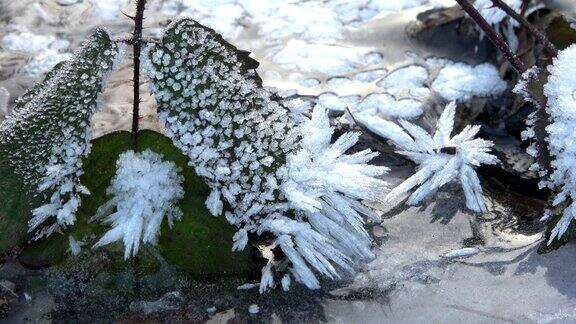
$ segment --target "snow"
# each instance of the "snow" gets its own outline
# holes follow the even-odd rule
[[[220,191],[216,189],[212,190],[205,203],[207,207],[211,214],[215,216],[219,216],[222,214],[223,208],[223,203],[221,199],[220,200],[221,195]]]
[[[490,24],[505,37],[511,49],[515,52],[517,51],[519,45],[519,41],[514,29],[515,27],[519,26],[519,23],[500,9],[494,6],[491,0],[475,0],[474,6],[486,20]],[[504,2],[510,6],[513,10],[519,13],[521,11],[523,0],[504,0]],[[480,30],[481,37],[485,36],[478,26],[477,28]]]
[[[435,132],[432,137],[422,128],[404,120],[399,120],[401,127],[392,122],[377,118],[365,118],[361,115],[355,117],[358,122],[377,134],[389,140],[398,148],[397,152],[405,156],[418,164],[417,172],[395,188],[390,191],[386,197],[387,202],[396,201],[413,189],[419,186],[410,196],[406,202],[409,205],[417,205],[447,183],[457,180],[461,183],[466,199],[466,206],[471,210],[478,212],[486,212],[486,208],[479,179],[474,169],[482,164],[497,164],[497,158],[488,153],[493,143],[489,141],[473,138],[480,131],[480,126],[467,126],[457,135],[450,137],[453,130],[456,105],[452,102],[444,110],[437,123]]]
[[[112,20],[117,17],[120,13],[121,8],[128,3],[128,0],[91,0],[91,1],[95,7],[95,11],[98,16],[105,20]]]
[[[171,227],[175,220],[181,219],[182,212],[177,206],[178,201],[185,195],[182,186],[184,179],[180,174],[181,170],[172,162],[163,160],[162,156],[149,150],[139,153],[129,151],[121,154],[117,162],[117,171],[107,191],[112,198],[98,209],[92,220],[103,219],[103,223],[110,224],[112,228],[102,236],[94,246],[95,248],[119,241],[124,243],[124,255],[125,259],[136,254],[141,243],[156,243],[162,222],[165,217]]]
[[[13,51],[17,51],[29,53],[36,53],[41,51],[47,48],[51,45],[56,42],[56,38],[51,35],[41,35],[35,34],[28,32],[22,32],[20,33],[13,33],[6,35],[2,38],[2,46],[7,49]]]
[[[360,96],[354,96],[356,95],[348,96],[343,96],[341,97],[331,92],[326,92],[328,93],[323,93],[318,96],[318,104],[323,106],[331,111],[343,113],[348,108],[356,103],[360,101]]]
[[[73,54],[69,53],[60,53],[50,49],[48,49],[41,52],[37,55],[25,66],[25,70],[32,76],[39,75],[45,73],[49,71],[57,64],[63,61],[71,60],[73,58]]]
[[[363,99],[362,101],[352,108],[353,114],[361,114],[368,118],[371,116],[375,116],[394,119],[400,118],[409,120],[417,118],[423,114],[422,102],[411,99],[397,99],[393,96],[388,94],[380,94],[372,94]]]
[[[432,89],[446,100],[451,101],[465,102],[470,100],[474,97],[484,97],[497,96],[503,93],[507,88],[507,83],[500,77],[498,69],[494,65],[487,63],[481,64],[474,67],[463,63],[450,63],[440,70],[439,74],[432,84]]]
[[[68,41],[58,39],[51,35],[36,34],[28,32],[21,32],[17,33],[11,33],[6,35],[2,38],[1,45],[7,50],[26,53],[31,55],[31,61],[23,68],[32,76],[38,75],[46,72],[50,70],[58,63],[63,61],[72,59],[73,55],[70,53],[64,52],[70,45]]]
[[[69,235],[69,249],[72,255],[75,256],[79,255],[81,251],[81,249],[82,243],[78,242],[72,235]]]
[[[357,67],[365,64],[366,62],[364,55],[370,50],[356,47],[354,48],[317,43],[308,43],[302,40],[296,39],[292,39],[279,51],[273,57],[273,61],[288,68],[295,69],[305,72],[319,72],[331,75],[336,75],[351,72]]]
[[[475,0],[474,6],[486,20],[490,24],[495,26],[499,24],[506,19],[510,19],[510,21],[514,26],[518,26],[518,22],[509,17],[506,13],[499,8],[494,6],[491,0]],[[517,12],[520,12],[522,4],[522,0],[504,0],[504,2]]]
[[[445,258],[451,259],[458,258],[465,258],[470,257],[479,253],[480,252],[478,248],[460,248],[462,249],[458,249],[450,251],[442,255]]]
[[[544,89],[548,102],[546,110],[552,122],[545,128],[549,135],[547,139],[550,153],[554,159],[551,164],[553,171],[549,178],[544,184],[556,190],[556,195],[552,203],[554,207],[566,204],[561,218],[552,231],[550,238],[550,242],[556,238],[560,238],[566,231],[571,222],[576,216],[576,205],[573,200],[576,195],[576,180],[574,172],[576,165],[576,147],[574,143],[573,126],[576,120],[576,45],[572,45],[566,49],[560,52],[549,68],[550,75]]]
[[[428,73],[425,67],[414,65],[410,65],[410,66],[399,69],[388,74],[378,85],[383,88],[389,93],[397,95],[405,93],[409,93],[422,94],[426,95],[430,91],[424,86],[424,82],[428,79]]]
[[[249,306],[248,311],[251,314],[255,314],[259,313],[260,309],[259,311],[259,306],[257,304],[253,304]]]

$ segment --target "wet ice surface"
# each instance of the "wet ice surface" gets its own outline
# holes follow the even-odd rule
[[[464,211],[464,199],[460,190],[456,186],[440,193],[435,202],[412,208],[385,208],[382,224],[372,227],[371,231],[380,243],[375,248],[378,257],[348,285],[318,294],[296,290],[277,302],[263,303],[256,300],[239,308],[255,317],[278,312],[301,299],[310,304],[309,308],[293,310],[315,319],[320,312],[328,322],[381,322],[385,320],[401,322],[459,321],[474,322],[533,322],[574,321],[576,317],[576,286],[570,265],[576,257],[576,246],[572,244],[548,254],[536,254],[541,232],[518,230],[513,206],[489,199],[489,213],[482,217]],[[463,74],[470,76],[482,62],[470,55],[419,46],[405,34],[407,26],[422,11],[454,2],[417,0],[296,1],[200,0],[150,0],[146,32],[153,37],[171,15],[189,15],[213,27],[240,48],[252,51],[261,65],[258,70],[266,85],[318,97],[318,101],[338,115],[349,109],[368,116],[376,115],[386,119],[418,119],[427,112],[429,99],[439,96],[447,100],[468,100],[472,95],[468,88],[456,88],[446,76]],[[104,25],[120,36],[131,30],[131,23],[119,13],[120,8],[130,14],[134,10],[121,0],[91,1],[74,0],[20,1],[1,0],[0,9],[0,115],[4,115],[18,96],[38,79],[40,74],[75,48],[94,26]],[[95,137],[116,130],[129,130],[131,120],[131,63],[127,60],[111,78],[104,96],[103,112],[94,117]],[[147,85],[145,79],[140,86],[144,95],[141,111],[142,128],[157,129],[154,100],[147,94]],[[411,167],[385,156],[379,162],[392,168],[389,181],[399,183],[410,175]],[[491,74],[484,95],[503,91],[500,81]],[[216,321],[228,318],[240,310],[219,310],[212,315]],[[32,295],[33,303],[49,308],[42,296]],[[426,59],[431,56],[446,57],[450,60]],[[461,70],[441,70],[459,65]],[[474,84],[479,81],[473,78],[463,84]],[[496,195],[488,191],[487,198]]]

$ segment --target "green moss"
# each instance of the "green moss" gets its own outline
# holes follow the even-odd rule
[[[205,206],[205,200],[210,192],[209,188],[188,164],[188,159],[163,135],[150,131],[141,131],[138,137],[138,147],[140,151],[148,149],[163,155],[165,159],[175,162],[183,171],[185,196],[179,203],[184,215],[181,221],[176,222],[171,230],[164,221],[159,242],[159,249],[165,260],[177,268],[198,276],[233,275],[249,275],[253,266],[248,252],[231,252],[231,246],[235,228],[228,224],[224,217],[213,217]],[[106,191],[116,170],[116,162],[120,154],[132,148],[132,138],[130,132],[118,132],[93,140],[91,154],[83,160],[85,173],[80,180],[93,194],[82,197],[82,205],[77,214],[77,223],[62,235],[54,235],[46,239],[28,244],[20,256],[20,261],[30,266],[46,266],[62,262],[68,254],[68,236],[72,235],[78,240],[83,240],[90,244],[95,242],[95,237],[100,237],[107,229],[99,223],[92,223],[88,220],[95,214],[97,209],[111,197],[106,197]],[[137,257],[127,261],[137,263],[140,268],[144,267],[149,272],[157,269],[152,256],[142,252]],[[107,251],[112,252],[116,259],[123,262],[123,248],[121,244],[113,244],[106,247]]]
[[[9,251],[13,247],[20,244],[25,241],[27,233],[27,220],[29,219],[31,200],[24,190],[20,179],[14,175],[11,167],[6,161],[6,159],[0,158],[0,195],[1,199],[0,210],[0,227],[1,231],[0,238],[0,257]]]

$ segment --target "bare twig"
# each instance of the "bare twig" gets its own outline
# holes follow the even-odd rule
[[[139,111],[141,101],[140,96],[140,58],[142,43],[142,34],[144,15],[146,0],[137,0],[136,14],[134,18],[135,26],[132,39],[133,53],[134,58],[133,59],[134,66],[133,75],[133,108],[132,131],[133,142],[136,149],[137,145],[137,139],[139,128]]]
[[[462,8],[478,25],[492,42],[496,46],[497,46],[502,53],[504,57],[508,60],[516,71],[521,75],[527,70],[524,63],[515,55],[509,46],[501,35],[495,31],[492,27],[478,11],[470,4],[468,0],[455,0]]]
[[[536,139],[539,150],[539,163],[545,170],[550,170],[550,153],[547,146],[546,137],[546,127],[549,123],[550,117],[546,110],[547,104],[547,99],[543,91],[544,84],[546,76],[541,75],[537,75],[533,80],[529,80],[528,89],[532,100],[535,104],[537,109],[537,118],[535,127]],[[524,63],[514,54],[507,43],[503,39],[471,4],[466,0],[456,0],[467,14],[480,26],[487,36],[502,52],[504,56],[511,64],[521,77],[527,70]]]
[[[495,7],[498,7],[511,17],[520,23],[524,27],[542,44],[548,49],[553,56],[557,56],[558,52],[556,48],[544,34],[537,28],[532,24],[522,15],[518,13],[502,0],[491,0]]]

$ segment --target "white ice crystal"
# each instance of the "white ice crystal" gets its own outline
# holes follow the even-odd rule
[[[388,94],[375,93],[367,96],[362,101],[351,108],[354,114],[361,114],[367,116],[377,116],[397,119],[399,118],[409,120],[414,119],[422,115],[424,111],[422,102],[412,99],[407,98],[405,99],[398,99]]]
[[[70,59],[74,56],[70,53],[64,52],[68,47],[70,43],[66,40],[58,39],[50,35],[36,34],[28,32],[21,32],[19,33],[11,33],[3,37],[0,43],[6,50],[28,53],[31,57],[30,62],[28,62],[24,68],[28,74],[35,76],[46,72],[53,68],[58,63]]]
[[[491,0],[475,0],[474,6],[486,20],[490,24],[495,28],[497,28],[506,38],[512,50],[515,51],[518,49],[519,42],[514,30],[519,24],[516,20],[509,16],[502,10],[494,5]],[[520,12],[523,1],[521,0],[505,0],[503,1],[516,12]]]
[[[358,142],[359,133],[347,133],[339,137],[334,144],[330,144],[333,132],[325,109],[319,105],[314,108],[311,119],[301,126],[302,141],[300,149],[288,156],[286,167],[288,172],[281,186],[291,208],[301,213],[309,224],[296,222],[284,218],[266,219],[264,226],[274,228],[273,233],[278,233],[283,238],[279,243],[281,248],[291,250],[291,242],[296,242],[296,249],[313,268],[330,277],[339,277],[334,268],[326,266],[330,261],[344,267],[348,260],[367,259],[373,257],[370,248],[371,240],[364,228],[363,215],[378,220],[377,215],[358,200],[381,201],[388,184],[378,178],[389,170],[385,167],[369,165],[368,162],[379,154],[366,150],[350,155],[344,153]],[[303,270],[305,277],[300,273],[294,274],[298,281],[303,281],[308,287],[316,287],[318,283],[314,276]],[[293,271],[307,268],[299,255],[287,254],[294,265]],[[291,241],[287,235],[293,236]]]
[[[248,242],[248,234],[265,235],[273,234],[274,244],[284,252],[289,263],[271,260],[263,270],[260,288],[262,292],[276,285],[273,273],[277,271],[289,271],[295,280],[311,288],[319,288],[318,273],[334,279],[340,277],[340,270],[354,271],[355,262],[371,258],[370,239],[362,225],[364,216],[377,217],[369,208],[363,205],[362,200],[381,200],[386,186],[385,182],[376,178],[386,172],[387,168],[371,166],[367,164],[376,154],[367,150],[349,155],[345,153],[357,142],[358,134],[346,134],[331,145],[332,132],[325,109],[318,104],[311,119],[304,118],[296,101],[289,105],[274,100],[273,94],[260,86],[261,82],[254,69],[257,65],[243,52],[226,43],[212,31],[188,19],[173,22],[165,32],[162,44],[147,48],[143,55],[145,69],[151,80],[151,90],[157,100],[160,120],[175,145],[190,158],[190,163],[213,190],[206,204],[214,214],[219,214],[225,201],[228,209],[224,213],[227,220],[239,228],[234,238],[233,249],[242,250]],[[286,288],[290,285],[287,278],[282,284]]]
[[[388,92],[394,95],[411,94],[418,96],[426,96],[430,91],[425,87],[424,83],[428,77],[428,73],[427,69],[421,66],[413,65],[394,70],[386,76],[382,81],[378,83],[379,86],[384,88]]]
[[[504,11],[499,8],[495,6],[491,0],[477,0],[474,2],[474,6],[486,20],[490,25],[496,25],[500,23],[509,17]],[[514,10],[518,12],[520,11],[522,4],[522,0],[504,0],[504,2]],[[519,25],[516,21],[511,19],[514,26]]]
[[[483,97],[496,96],[501,94],[507,89],[507,84],[500,76],[498,70],[494,65],[486,63],[478,65],[474,67],[463,63],[449,63],[441,69],[437,77],[432,84],[432,89],[446,100],[464,102],[468,101],[474,97]]]
[[[23,32],[19,33],[13,33],[3,36],[1,44],[6,50],[16,51],[30,53],[36,53],[41,51],[47,48],[56,41],[55,37],[51,35],[47,35],[35,34],[28,32]]]
[[[91,1],[95,7],[96,14],[105,20],[111,20],[115,18],[119,15],[121,7],[128,3],[128,0],[91,0]]]
[[[548,186],[558,191],[553,201],[553,206],[557,206],[563,203],[567,204],[563,211],[563,215],[551,232],[550,242],[556,238],[560,238],[566,231],[571,222],[576,216],[576,205],[573,200],[576,195],[576,148],[573,128],[576,123],[576,45],[573,45],[560,52],[549,69],[550,75],[544,89],[548,102],[546,110],[550,117],[551,123],[545,128],[549,135],[547,139],[550,153],[554,159],[551,164],[553,171],[547,181]]]
[[[347,73],[351,71],[356,67],[365,64],[364,54],[369,52],[367,49],[346,47],[341,46],[306,42],[298,39],[292,39],[277,53],[273,57],[274,62],[289,68],[294,68],[304,72],[316,71],[332,75]]]
[[[456,105],[452,102],[445,109],[439,119],[433,137],[420,127],[404,120],[399,121],[401,127],[392,122],[381,119],[372,119],[364,120],[360,118],[359,121],[374,132],[392,141],[398,148],[398,152],[412,160],[418,164],[417,172],[387,194],[386,201],[392,201],[396,200],[416,187],[421,186],[410,195],[407,201],[408,205],[416,205],[423,201],[426,197],[434,193],[441,187],[454,180],[460,180],[466,199],[466,206],[473,211],[482,212],[486,211],[479,179],[474,169],[482,164],[497,164],[497,158],[488,153],[493,143],[482,139],[474,138],[480,130],[480,126],[467,126],[458,134],[452,137]]]
[[[126,259],[137,253],[141,243],[156,243],[162,222],[165,217],[170,225],[181,218],[182,212],[176,205],[184,195],[184,191],[182,187],[183,178],[180,174],[181,170],[172,162],[162,160],[162,156],[151,151],[147,150],[141,153],[130,151],[123,153],[117,161],[117,171],[106,193],[112,196],[110,200],[99,208],[93,219],[100,219],[104,218],[104,222],[110,224],[112,228],[96,243],[94,247],[104,246],[116,241],[122,241],[125,248],[124,256]]]

